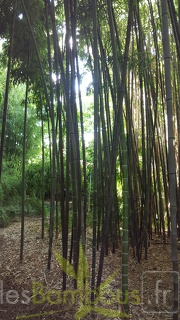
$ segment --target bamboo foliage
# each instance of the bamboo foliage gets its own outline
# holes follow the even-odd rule
[[[8,59],[8,64],[6,82],[6,87],[4,101],[3,115],[2,122],[1,136],[0,153],[0,178],[1,180],[2,168],[3,154],[4,148],[5,134],[6,122],[8,103],[9,91],[10,79],[11,67],[12,61],[12,57],[14,41],[14,36],[15,22],[15,18],[17,6],[17,0],[14,0],[13,5],[13,9],[12,28],[10,38],[10,43]]]

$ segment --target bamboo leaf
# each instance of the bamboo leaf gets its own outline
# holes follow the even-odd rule
[[[69,261],[65,259],[58,253],[54,250],[53,249],[53,253],[57,261],[59,266],[66,274],[74,279],[76,279],[77,278],[75,273],[74,268],[69,262]]]
[[[86,305],[81,307],[80,307],[76,313],[75,315],[75,319],[78,320],[84,318],[87,314],[91,312],[92,309],[90,305]]]
[[[127,314],[123,312],[111,309],[103,308],[93,308],[93,311],[99,314],[103,315],[107,317],[108,315],[111,318],[130,318],[130,315]]]
[[[118,271],[115,271],[114,273],[109,276],[106,280],[102,282],[98,289],[98,291],[103,291],[107,289],[107,288],[115,277]]]
[[[81,243],[80,242],[79,251],[79,259],[78,264],[77,281],[77,287],[79,288],[83,288],[85,283],[85,278],[86,280],[89,276],[89,268],[87,259],[85,254]]]

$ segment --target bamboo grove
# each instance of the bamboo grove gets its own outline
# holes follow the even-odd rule
[[[41,122],[42,132],[42,208],[44,208],[44,179],[43,174],[44,152],[44,122],[48,123],[51,176],[51,199],[48,265],[50,270],[54,235],[61,238],[63,257],[72,261],[76,272],[78,267],[79,241],[86,252],[86,234],[88,217],[92,214],[92,272],[91,287],[93,292],[99,287],[102,278],[104,257],[110,250],[114,253],[121,242],[122,248],[122,291],[123,297],[128,289],[128,248],[132,246],[134,255],[140,263],[142,258],[148,259],[148,241],[155,233],[163,238],[165,245],[167,237],[171,237],[172,249],[172,269],[178,272],[176,235],[180,236],[180,185],[180,159],[179,155],[180,143],[180,93],[179,88],[180,66],[179,62],[180,52],[180,2],[168,0],[125,1],[95,0],[46,0],[32,1],[20,0],[8,1],[9,14],[3,7],[4,1],[0,0],[3,25],[1,37],[7,39],[8,49],[8,64],[3,118],[1,131],[0,173],[3,175],[2,161],[5,135],[6,115],[8,103],[8,90],[10,81],[22,82],[26,84],[25,110],[24,120],[23,175],[22,183],[26,179],[25,154],[26,121],[29,90],[32,90]],[[87,159],[88,146],[86,145],[85,130],[84,98],[81,91],[83,79],[83,68],[91,72],[93,81],[92,87],[93,101],[92,111],[93,117],[93,144],[92,189],[90,189]],[[24,218],[22,201],[21,260],[23,260]],[[177,279],[174,278],[174,307],[178,304]],[[73,206],[71,233],[69,233],[70,199]],[[63,290],[66,289],[66,273],[63,272]],[[97,269],[96,250],[101,251]],[[42,213],[42,239],[44,236],[44,217]],[[8,27],[5,23],[8,13],[10,17]],[[25,184],[23,184],[22,199],[25,197]],[[17,43],[22,43],[20,51]],[[92,303],[96,297],[92,294]],[[90,193],[90,207],[88,203]]]

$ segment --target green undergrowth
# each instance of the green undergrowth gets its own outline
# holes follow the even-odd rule
[[[7,227],[9,223],[20,220],[22,213],[22,176],[21,167],[22,165],[20,161],[10,160],[12,161],[7,160],[3,162],[3,173],[1,178],[0,187],[0,227]],[[41,172],[41,168],[40,164],[32,164],[27,166],[26,170],[25,189],[25,199],[24,210],[25,216],[40,217],[42,216],[42,199]],[[45,179],[45,184],[47,187],[47,191],[45,187],[44,193],[48,193],[49,179],[49,170],[47,164],[46,168]],[[45,206],[44,211],[45,216],[49,217],[50,208]]]
[[[22,201],[20,197],[15,197],[17,198],[12,198],[7,201],[2,201],[1,199],[0,212],[0,227],[2,228],[6,227],[10,224],[9,223],[18,221],[21,217],[22,209]],[[25,216],[34,216],[41,217],[42,213],[42,201],[39,199],[35,197],[26,197],[25,202]],[[49,215],[49,210],[46,206],[44,212],[45,213],[45,217]]]

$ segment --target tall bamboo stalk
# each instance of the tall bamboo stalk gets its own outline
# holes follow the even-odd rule
[[[98,118],[99,106],[98,85],[98,35],[97,31],[98,27],[97,16],[97,2],[98,1],[94,0],[92,2],[93,24],[93,44],[94,66],[93,80],[94,86],[94,150],[93,171],[93,233],[92,254],[92,272],[91,289],[92,291],[91,300],[93,303],[95,296],[94,294],[95,290],[95,281],[96,261],[96,228],[97,220],[96,222],[97,216],[97,185],[98,187],[97,181],[97,177],[98,155]]]
[[[161,0],[162,16],[163,45],[164,57],[165,80],[166,90],[167,119],[168,133],[168,167],[169,189],[170,215],[171,213],[171,242],[172,262],[174,274],[173,278],[174,286],[174,307],[173,320],[178,320],[178,305],[179,301],[178,300],[179,295],[178,290],[178,272],[177,247],[177,243],[176,236],[177,238],[176,216],[177,212],[176,191],[176,166],[175,161],[174,138],[174,131],[172,103],[172,98],[171,75],[171,65],[170,56],[171,58],[170,49],[169,34],[168,19],[168,15],[167,0]]]
[[[27,120],[27,114],[28,102],[29,84],[29,80],[27,77],[26,87],[25,102],[24,116],[24,120],[23,139],[23,152],[22,171],[22,203],[21,222],[21,237],[20,256],[20,260],[22,263],[23,259],[24,239],[24,229],[25,211],[25,189],[26,191],[25,184],[25,174],[26,156],[26,138]]]
[[[113,51],[115,80],[116,81],[118,97],[117,100],[117,111],[115,116],[115,120],[113,136],[113,140],[111,160],[111,171],[109,181],[108,189],[107,208],[105,220],[104,224],[105,224],[103,232],[102,243],[99,267],[97,281],[97,287],[99,287],[101,281],[104,258],[104,253],[106,240],[108,233],[108,222],[111,210],[112,210],[112,198],[114,187],[115,182],[116,160],[118,152],[119,140],[120,142],[122,155],[121,156],[122,162],[121,164],[123,180],[123,232],[122,255],[122,293],[126,311],[128,311],[127,297],[128,287],[128,220],[128,205],[129,201],[128,196],[128,166],[127,153],[126,134],[124,126],[123,111],[122,105],[125,92],[126,82],[127,62],[130,42],[130,38],[134,5],[133,0],[129,2],[129,9],[127,29],[126,40],[121,76],[121,80],[120,82],[119,65],[117,55],[117,48],[116,44],[113,24],[111,4],[110,1],[107,1],[109,19],[111,31],[112,47]]]
[[[45,210],[44,195],[45,179],[44,179],[45,163],[44,165],[45,159],[45,154],[44,147],[45,149],[44,134],[44,126],[43,111],[43,107],[41,104],[41,125],[42,129],[41,133],[42,141],[42,169],[41,173],[42,189],[42,231],[41,236],[43,240],[44,238],[44,234],[45,218]]]

